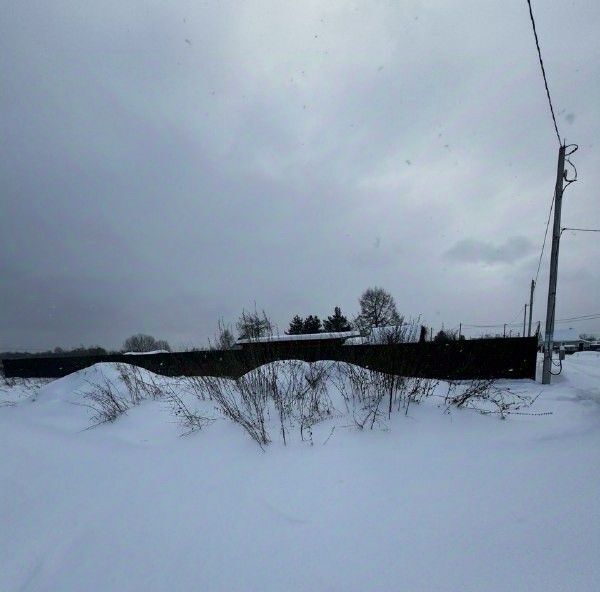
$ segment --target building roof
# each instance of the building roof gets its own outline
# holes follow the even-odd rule
[[[399,325],[391,325],[387,326],[373,327],[368,335],[360,335],[352,337],[345,342],[346,345],[375,344],[400,343],[407,342],[413,342],[418,341],[419,333],[414,331],[415,326],[410,323],[406,323]]]
[[[297,341],[324,340],[343,340],[354,337],[360,336],[360,331],[348,331],[346,332],[327,332],[310,334],[290,335],[275,335],[257,338],[243,339],[238,339],[236,343],[239,344],[262,343]]]

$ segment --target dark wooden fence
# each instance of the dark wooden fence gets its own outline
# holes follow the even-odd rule
[[[169,376],[222,376],[236,378],[257,367],[275,360],[297,359],[309,362],[324,360],[347,362],[391,374],[442,379],[519,378],[535,379],[537,344],[537,337],[525,338],[501,338],[464,340],[441,343],[428,342],[387,345],[345,345],[339,340],[294,341],[246,344],[238,349],[140,355],[113,354],[109,355],[11,359],[3,359],[5,377],[43,377],[58,378],[100,362],[115,362],[133,364],[159,374]]]

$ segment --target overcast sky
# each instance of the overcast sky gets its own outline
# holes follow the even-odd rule
[[[233,323],[243,308],[264,308],[283,329],[294,314],[327,316],[337,304],[349,315],[356,313],[359,294],[368,286],[381,285],[394,294],[400,311],[435,327],[519,321],[536,268],[555,180],[558,144],[549,113],[525,0],[403,2],[279,1],[109,1],[104,2],[24,1],[5,3],[0,24],[0,200],[0,349],[32,349],[83,344],[120,345],[129,334],[142,331],[170,341],[176,348],[206,342],[220,318]],[[595,0],[564,2],[537,1],[533,5],[561,134],[581,147],[575,158],[580,180],[564,194],[563,226],[600,227],[600,3]],[[557,318],[600,312],[600,241],[597,234],[564,234],[561,246]],[[533,319],[544,319],[548,260],[544,258]],[[600,322],[572,325],[582,330],[600,330]]]

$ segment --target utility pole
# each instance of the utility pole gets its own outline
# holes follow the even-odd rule
[[[529,314],[528,335],[529,338],[531,336],[532,320],[533,299],[534,295],[535,286],[535,282],[532,278],[531,283],[530,295]]]
[[[527,302],[524,306],[523,328],[523,331],[522,336],[525,337],[525,333],[527,314],[527,309],[528,305]]]
[[[551,372],[554,326],[555,315],[556,293],[559,249],[561,226],[561,214],[563,189],[565,152],[565,144],[560,145],[555,189],[554,210],[554,219],[551,254],[549,283],[546,316],[544,347],[544,354],[542,378],[542,384],[550,384],[551,380]]]
[[[462,323],[459,323],[458,339],[460,340],[462,328]]]
[[[504,324],[503,333],[503,338],[506,338],[506,323]]]

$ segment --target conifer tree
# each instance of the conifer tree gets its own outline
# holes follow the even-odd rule
[[[286,334],[291,335],[298,335],[304,333],[304,321],[299,315],[295,315],[290,323],[289,328],[286,332]]]
[[[352,326],[344,315],[342,315],[340,307],[336,306],[334,309],[334,314],[327,317],[327,319],[323,321],[323,325],[324,331],[329,332],[343,332],[352,330]]]
[[[303,325],[303,334],[309,334],[318,333],[322,331],[321,320],[315,315],[310,315],[305,318]]]

